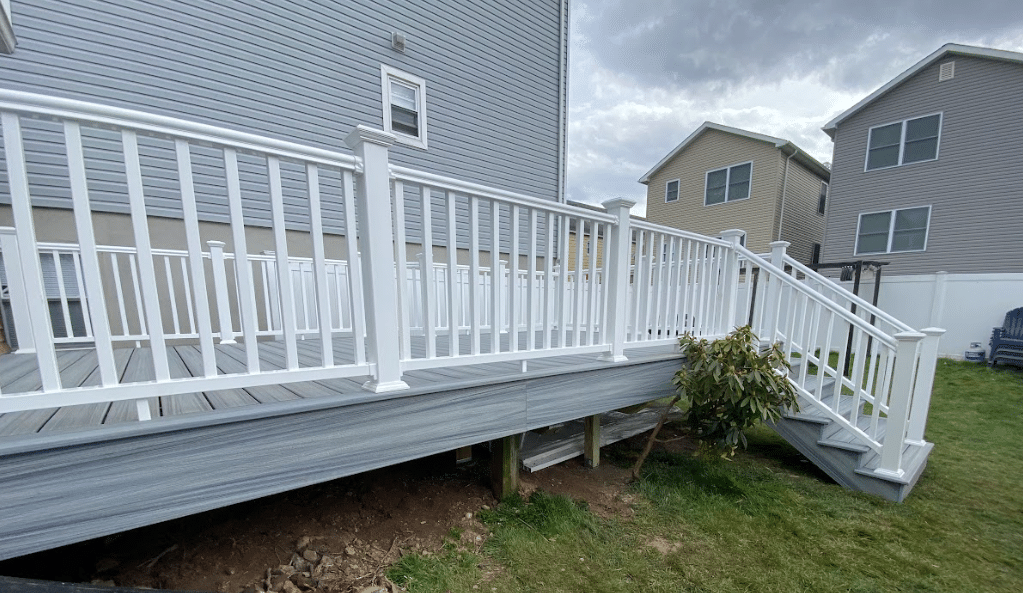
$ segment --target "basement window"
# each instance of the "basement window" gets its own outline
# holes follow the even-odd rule
[[[394,135],[399,143],[427,150],[426,84],[424,79],[382,64],[381,69],[382,77],[383,111],[384,129]]]

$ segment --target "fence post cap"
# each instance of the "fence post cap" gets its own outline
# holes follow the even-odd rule
[[[345,137],[344,142],[350,148],[354,149],[360,144],[366,142],[386,147],[393,145],[396,141],[396,137],[393,134],[367,126],[363,124],[359,124]]]
[[[605,201],[600,204],[606,209],[604,210],[610,210],[614,208],[624,207],[630,209],[637,204],[636,202],[622,197],[617,197]]]
[[[916,342],[923,339],[927,336],[923,333],[915,331],[905,331],[903,332],[895,333],[892,337],[901,342]]]

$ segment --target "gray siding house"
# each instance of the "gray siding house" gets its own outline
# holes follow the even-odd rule
[[[345,150],[343,138],[359,123],[397,133],[400,142],[391,149],[391,162],[550,200],[558,200],[563,182],[567,49],[567,0],[538,0],[527,7],[505,0],[483,3],[464,0],[375,2],[370,0],[185,0],[163,3],[140,0],[20,0],[2,1],[0,32],[8,14],[16,44],[8,56],[0,50],[0,87],[130,108],[246,131],[320,147]],[[216,221],[224,209],[200,191],[200,215]],[[152,196],[153,204],[174,214],[174,193]],[[29,165],[44,174],[45,157]],[[110,196],[110,210],[117,211],[118,196]],[[54,206],[64,196],[55,187]]]
[[[1023,117],[1019,116],[1023,91],[1023,54],[948,43],[825,125],[823,129],[834,141],[831,194],[827,211],[822,262],[861,259],[890,261],[884,275],[931,274],[942,270],[951,273],[1023,273],[1023,143]]]

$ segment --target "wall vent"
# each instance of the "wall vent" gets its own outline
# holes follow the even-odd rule
[[[955,65],[955,61],[950,61],[940,65],[938,81],[940,82],[949,80],[954,77]]]

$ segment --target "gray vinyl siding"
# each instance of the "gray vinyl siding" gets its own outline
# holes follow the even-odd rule
[[[531,2],[526,10],[519,2],[433,2],[198,0],[157,3],[134,0],[18,0],[13,11],[20,45],[12,56],[0,56],[0,86],[130,108],[257,133],[329,149],[347,151],[342,140],[358,123],[382,128],[381,63],[425,78],[429,151],[396,144],[391,150],[391,162],[551,200],[557,199],[559,174],[560,1]],[[25,127],[33,195],[39,205],[66,205],[68,189],[62,179],[62,153],[50,149],[61,137],[57,127],[40,122]],[[93,131],[86,140],[91,196],[96,210],[125,211],[124,172],[119,153],[109,157],[119,138],[110,132]],[[178,210],[176,170],[170,142],[140,138],[150,214],[176,217]],[[213,149],[194,154],[200,215],[204,220],[226,221],[221,156]],[[249,224],[268,224],[264,163],[241,163]],[[301,168],[284,166],[286,213],[290,227],[301,227],[305,217],[305,178]],[[341,176],[321,173],[328,228],[339,229],[343,214],[339,198]],[[391,31],[402,31],[408,39],[405,54],[390,48]],[[6,180],[0,172],[0,195],[7,193]],[[418,207],[411,203],[410,217],[418,216]]]
[[[1023,273],[1023,112],[1023,64],[951,55],[927,67],[837,126],[831,192],[828,208],[826,236],[822,256],[825,262],[860,258],[892,262],[884,274],[967,273]],[[938,160],[864,172],[869,127],[940,112],[942,116]],[[931,214],[926,251],[855,256],[854,249],[859,213],[931,205]],[[940,63],[955,60],[955,78],[938,83]]]

